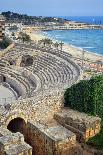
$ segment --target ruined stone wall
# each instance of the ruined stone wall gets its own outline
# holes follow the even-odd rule
[[[28,124],[28,135],[27,140],[32,147],[33,149],[33,154],[40,155],[44,155],[48,154],[46,153],[47,151],[49,155],[52,155],[53,153],[51,147],[52,149],[51,145],[52,146],[52,140],[50,141],[49,137],[46,137],[46,135],[36,128],[33,124],[29,123]],[[49,145],[48,149],[47,147],[47,141]],[[51,141],[51,144],[50,143]]]
[[[5,49],[1,52],[0,53],[0,58],[5,56],[6,54],[10,52],[10,50],[14,47],[14,43],[11,44]]]
[[[90,127],[92,128],[87,129],[85,135],[86,142],[90,137],[92,137],[99,133],[101,128],[101,123],[99,122],[95,123],[94,122],[93,126]]]
[[[8,125],[11,120],[18,117],[23,118],[24,121],[25,119],[26,125],[25,129],[24,127],[23,129],[23,133],[26,143],[33,147],[33,153],[35,153],[37,155],[75,155],[73,154],[80,155],[87,155],[86,153],[87,151],[88,155],[93,155],[92,152],[91,152],[86,149],[85,150],[81,148],[81,146],[76,144],[70,143],[62,143],[64,142],[57,143],[54,141],[48,136],[43,132],[42,132],[36,128],[33,124],[33,122],[41,122],[45,123],[49,120],[53,119],[54,114],[60,110],[63,105],[63,94],[57,94],[59,95],[54,94],[47,97],[36,99],[37,98],[33,98],[12,103],[9,109],[4,109],[6,108],[2,107],[2,112],[0,117],[0,121],[1,125],[3,128],[7,128]],[[25,150],[24,153],[23,155],[25,155]],[[59,120],[62,121],[62,120],[63,119]],[[27,154],[30,155],[32,154]]]
[[[39,121],[47,121],[49,119],[53,118],[54,113],[55,113],[60,110],[63,105],[63,94],[58,94],[60,95],[55,94],[54,96],[50,95],[46,97],[37,99],[33,98],[21,100],[19,101],[18,99],[18,102],[13,102],[15,103],[10,104],[10,108],[9,109],[5,109],[5,107],[2,107],[1,113],[0,120],[1,125],[6,126],[7,126],[12,119],[19,117],[24,119],[25,121],[26,122],[32,120],[37,121],[41,120]]]
[[[79,119],[75,120],[76,119],[72,117],[74,116],[73,114],[71,117],[67,117],[67,112],[69,112],[69,110],[68,110],[66,111],[65,112],[66,115],[64,116],[62,115],[62,111],[60,115],[58,115],[58,113],[54,115],[54,118],[62,125],[69,130],[76,134],[77,138],[77,139],[79,142],[83,142],[88,141],[88,139],[94,136],[100,132],[101,126],[101,119],[97,117],[96,119],[98,119],[91,122],[88,122],[89,119],[90,119],[88,115],[85,117],[89,118],[86,120],[84,119],[86,118],[81,117],[81,121],[80,123]],[[88,123],[88,126],[85,124]],[[83,121],[82,119],[83,118]],[[81,124],[83,125],[80,125]]]
[[[18,155],[22,155],[20,154],[25,155],[32,155],[32,147],[28,144],[27,144],[24,142],[24,138],[22,134],[20,133],[12,133],[8,130],[4,128],[1,128],[0,126],[0,155],[15,155],[13,154]]]
[[[43,132],[41,127],[41,130],[37,129],[39,128],[37,127],[31,123],[28,123],[27,128],[28,128],[28,132],[26,141],[32,146],[33,150],[33,155],[35,154],[38,155],[74,155],[76,152],[76,155],[81,155],[81,151],[82,152],[80,148],[82,148],[78,145],[77,145],[76,141],[75,136],[70,139],[59,141],[56,140],[51,138],[49,135],[45,134],[44,130]]]

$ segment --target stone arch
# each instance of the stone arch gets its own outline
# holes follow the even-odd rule
[[[30,131],[28,127],[28,122],[27,118],[23,115],[19,114],[21,115],[16,115],[10,116],[6,123],[7,127],[6,125],[6,128],[13,133],[20,132],[22,135],[23,133],[24,139],[24,141],[28,144],[33,148],[32,152],[33,152],[35,148],[33,146],[31,142],[33,141],[32,137],[32,133]]]
[[[5,123],[6,128],[8,126],[9,122],[16,118],[20,118],[23,119],[27,124],[28,118],[26,117],[27,116],[22,113],[18,113],[14,114],[13,113],[10,115],[9,116],[6,120]]]
[[[24,133],[26,129],[26,123],[24,119],[19,117],[12,119],[9,123],[7,127],[8,130],[14,133],[19,132],[23,134],[24,134]]]

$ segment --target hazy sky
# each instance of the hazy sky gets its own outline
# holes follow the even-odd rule
[[[5,11],[10,11],[22,13],[32,15],[52,16],[73,16],[84,16],[93,15],[91,16],[99,15],[103,16],[103,0],[0,0],[0,12]]]

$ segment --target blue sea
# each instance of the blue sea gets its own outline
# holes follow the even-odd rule
[[[43,32],[43,34],[50,38],[54,39],[58,41],[61,41],[67,44],[71,44],[75,46],[79,47],[91,52],[103,55],[103,30],[54,30],[52,31],[47,31]],[[80,22],[86,22],[90,23],[91,19],[96,19],[93,21],[100,21],[101,19],[101,25],[103,22],[103,17],[70,17],[72,18],[68,17],[67,18],[71,20],[74,20]],[[65,18],[66,18],[66,17],[62,17]]]

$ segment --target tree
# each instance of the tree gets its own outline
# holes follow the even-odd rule
[[[39,39],[38,44],[43,44],[44,48],[46,44],[46,40],[44,39],[41,40],[40,41]]]
[[[38,42],[43,43],[44,47],[47,45],[49,45],[51,48],[52,42],[52,40],[48,38],[46,38],[41,40]]]
[[[14,30],[12,31],[17,31],[18,29],[17,25],[14,25],[10,27],[9,30],[11,31]]]
[[[53,43],[51,39],[47,39],[47,43],[49,46],[50,48]]]
[[[18,39],[22,41],[24,42],[22,43],[26,42],[30,42],[31,41],[30,36],[25,33],[21,32],[20,31]]]
[[[55,42],[54,45],[57,50],[58,50],[59,43],[57,42]]]
[[[9,40],[11,39],[5,36],[4,37],[3,39],[0,43],[0,47],[3,48],[3,49],[8,47],[12,42],[13,41]]]
[[[62,42],[59,43],[61,50],[61,52],[64,44],[63,42]]]
[[[101,108],[103,105],[103,75],[99,76],[92,77],[90,80],[83,80],[67,89],[64,95],[65,101],[65,106],[68,106],[73,109],[78,110],[78,111],[87,113],[95,115],[103,115],[103,110],[101,110]]]

